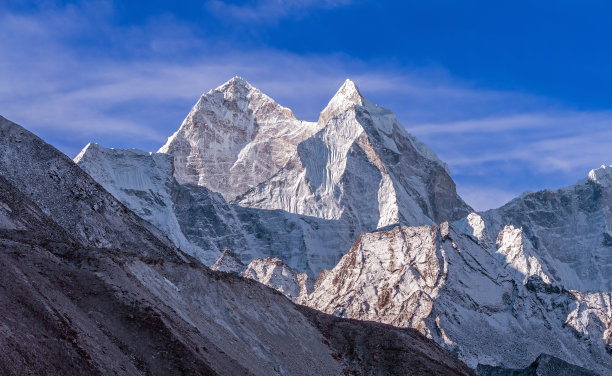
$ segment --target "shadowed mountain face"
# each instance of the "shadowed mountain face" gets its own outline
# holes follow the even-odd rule
[[[530,365],[526,368],[522,369],[506,369],[501,367],[481,366],[478,367],[477,371],[480,376],[597,376],[597,374],[584,368],[567,363],[562,360],[548,355],[542,354]]]
[[[604,374],[612,372],[612,290],[611,179],[610,166],[591,171],[587,179],[565,189],[524,194],[501,208],[476,214],[459,198],[445,163],[398,124],[393,113],[366,100],[351,81],[344,82],[315,123],[300,122],[287,110],[240,78],[235,78],[203,95],[181,126],[158,153],[108,149],[89,144],[74,161],[127,206],[165,232],[176,245],[208,265],[254,279],[281,292],[294,301],[339,317],[372,321],[417,329],[474,368],[483,364],[509,369],[522,369],[543,352]],[[218,258],[224,248],[232,249]]]
[[[472,375],[468,368],[433,342],[410,330],[340,320],[339,333],[326,333],[317,322],[336,319],[317,312],[304,312],[282,295],[259,283],[230,274],[212,271],[179,250],[153,226],[131,212],[62,154],[19,126],[0,118],[0,316],[0,373],[8,375],[39,374],[118,374],[269,375],[280,374],[311,375],[368,374],[373,363],[382,374],[398,369],[402,374],[415,374],[411,367],[418,362],[429,374]],[[362,362],[355,362],[345,346],[356,341],[360,326],[376,331],[382,335],[372,339],[371,346],[384,346],[383,339],[390,335],[407,339],[398,343],[404,353],[412,355],[394,363],[372,359]]]
[[[564,286],[573,290],[598,292],[612,291],[612,166],[603,166],[591,171],[585,179],[572,186],[556,190],[549,190],[524,194],[499,208],[483,213],[483,218],[490,232],[494,234],[507,224],[522,228],[525,236],[541,256],[552,277],[563,281]]]

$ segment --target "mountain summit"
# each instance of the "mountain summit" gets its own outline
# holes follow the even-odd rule
[[[369,230],[395,223],[417,225],[457,219],[472,211],[458,196],[445,164],[438,159],[433,152],[409,134],[397,121],[393,113],[368,101],[352,81],[346,80],[321,114],[317,123],[297,120],[289,109],[281,106],[242,79],[236,77],[201,97],[178,130],[159,151],[173,156],[175,161],[175,176],[179,182],[198,184],[220,193],[228,200],[236,200],[241,206],[265,209],[279,209],[287,212],[331,220],[345,219],[358,223],[359,230]]]
[[[297,144],[316,132],[316,124],[297,120],[290,110],[280,105],[239,77],[234,77],[224,84],[202,95],[178,130],[158,152],[174,155],[175,163],[175,177],[179,183],[191,183],[206,187],[223,195],[227,200],[231,200],[256,185],[269,178],[281,168],[295,151]]]

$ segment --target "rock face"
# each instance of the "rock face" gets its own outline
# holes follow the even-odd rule
[[[381,374],[397,370],[403,374],[412,374],[415,362],[427,372],[451,375],[470,375],[472,371],[433,342],[409,330],[333,318],[318,312],[306,312],[278,293],[258,283],[232,274],[212,271],[178,249],[154,227],[127,209],[66,157],[21,127],[0,117],[0,303],[0,373],[4,375],[40,374],[111,374],[134,375],[154,374],[227,375],[312,375],[364,374],[377,365]],[[380,335],[369,342],[376,347],[388,346],[382,339],[392,335],[404,339],[399,345],[404,357],[392,364],[371,359],[360,363],[351,358],[347,345],[356,341],[358,334],[370,330]],[[338,321],[336,330],[329,334],[319,323],[331,320]]]
[[[165,154],[144,152],[136,150],[107,149],[91,143],[74,159],[77,164],[130,209],[165,232],[175,245],[207,265],[212,265],[225,248],[230,248],[241,262],[247,264],[255,258],[278,257],[293,268],[316,276],[324,266],[332,267],[338,261],[350,243],[352,234],[347,223],[297,215],[277,210],[267,210],[247,208],[226,201],[221,194],[213,192],[206,187],[190,184],[179,184],[173,176],[172,158]]]
[[[362,234],[336,267],[319,278],[315,292],[307,304],[323,311],[339,316],[371,321],[379,321],[397,326],[417,328],[427,335],[424,319],[431,313],[433,299],[437,297],[438,288],[445,283],[447,266],[436,241],[437,231],[435,227],[428,226],[416,227],[403,227],[397,226],[389,230]]]
[[[469,213],[469,208],[456,194],[454,182],[449,178],[447,166],[428,148],[406,132],[391,111],[375,105],[363,97],[353,82],[348,79],[323,111],[317,123],[298,121],[287,108],[282,107],[240,78],[236,77],[220,87],[203,95],[178,130],[159,151],[173,156],[175,160],[175,176],[180,183],[195,183],[220,193],[229,201],[236,199],[241,206],[264,209],[276,209],[323,219],[349,221],[358,231],[377,228],[400,222],[415,225],[459,218]]]
[[[195,255],[199,254],[203,251],[187,240],[183,234],[173,208],[172,192],[179,188],[172,176],[173,172],[173,158],[164,154],[146,153],[136,149],[123,150],[119,152],[114,149],[107,149],[90,142],[73,161],[82,165],[87,165],[89,175],[95,178],[97,182],[141,217],[145,219],[165,233],[175,245],[188,252]]]
[[[176,250],[166,236],[156,227],[138,217],[115,198],[107,193],[101,186],[86,173],[76,167],[71,160],[51,146],[21,127],[0,116],[0,150],[2,154],[0,161],[0,174],[15,188],[34,201],[43,213],[48,216],[75,239],[85,245],[103,248],[136,248],[146,250],[154,257],[156,249],[165,248]],[[181,252],[175,252],[176,259],[185,259]]]
[[[289,109],[281,106],[239,77],[235,77],[223,85],[203,95],[191,111],[179,129],[159,151],[173,156],[175,161],[175,176],[179,183],[194,183],[220,193],[229,201],[236,199],[242,206],[265,209],[280,209],[287,212],[332,220],[347,219],[360,229],[373,229],[395,223],[420,224],[459,218],[469,213],[468,207],[456,194],[454,182],[449,178],[447,166],[428,148],[406,132],[391,111],[375,105],[363,97],[353,82],[348,79],[323,111],[317,124],[296,120]],[[361,205],[354,201],[357,196],[363,200]]]
[[[228,273],[232,273],[261,283],[278,291],[296,303],[301,303],[314,291],[314,281],[304,273],[297,272],[277,258],[259,258],[253,259],[246,267],[230,249],[226,249],[210,268],[213,270],[222,271]]]
[[[370,230],[401,222],[412,226],[459,218],[469,213],[469,208],[456,194],[454,183],[448,174],[447,166],[437,158],[433,152],[413,137],[396,121],[395,116],[391,111],[375,105],[363,97],[353,82],[348,79],[322,112],[318,122],[319,131],[299,144],[296,152],[284,167],[272,177],[237,199],[241,205],[269,209],[281,209],[288,212],[333,220],[348,221],[357,231]]]
[[[404,227],[400,226],[362,235],[336,267],[320,276],[314,291],[304,302],[311,307],[337,316],[376,321],[404,327],[413,327],[451,351],[474,369],[479,364],[497,365],[506,368],[523,368],[529,365],[528,361],[545,352],[572,363],[606,374],[612,371],[610,339],[611,314],[609,293],[582,294],[564,287],[547,274],[530,243],[518,229],[507,226],[499,234],[497,244],[482,242],[472,235],[456,230],[463,225],[460,221],[456,226],[445,223],[440,226]]]
[[[262,259],[255,259],[251,262],[243,273],[244,277],[252,279],[272,288],[282,293],[294,302],[300,303],[314,290],[314,282],[304,273],[296,272],[285,264],[278,258],[266,258]]]
[[[211,267],[211,270],[220,271],[222,272],[238,274],[238,275],[242,274],[246,267],[228,247],[223,252]]]
[[[189,183],[201,185],[221,194],[229,201],[272,176],[285,165],[291,155],[295,153],[298,144],[316,132],[317,124],[297,120],[289,109],[281,106],[239,77],[235,77],[223,85],[203,95],[193,108],[179,129],[159,151],[173,156],[176,162],[175,176],[180,183]]]

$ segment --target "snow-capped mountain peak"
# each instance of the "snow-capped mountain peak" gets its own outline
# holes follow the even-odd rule
[[[355,83],[349,79],[346,80],[329,102],[325,109],[321,113],[318,122],[320,124],[326,124],[330,118],[352,108],[356,105],[361,106],[364,104],[364,98]]]
[[[608,187],[612,185],[612,165],[609,166],[603,165],[596,169],[591,170],[588,175],[588,180],[598,184],[605,187]]]
[[[234,77],[224,84],[202,95],[179,129],[159,151],[174,156],[175,162],[175,177],[181,183],[190,183],[204,186],[222,194],[226,199],[230,200],[269,178],[281,168],[295,151],[297,144],[315,132],[317,128],[316,123],[310,123],[297,120],[290,110],[280,105],[240,77]]]
[[[354,82],[347,79],[331,100],[317,123],[296,120],[289,111],[239,77],[234,77],[222,85],[202,95],[178,130],[160,151],[174,161],[171,171],[151,170],[163,183],[150,190],[151,184],[134,186],[130,179],[116,178],[111,182],[107,177],[117,175],[113,163],[132,169],[134,175],[141,176],[139,157],[133,153],[96,153],[84,151],[90,159],[76,158],[80,165],[112,192],[116,192],[130,208],[167,231],[174,232],[166,224],[176,222],[189,241],[185,243],[179,233],[168,235],[176,244],[202,260],[211,261],[226,247],[231,247],[246,265],[254,257],[277,256],[300,272],[307,272],[313,277],[323,269],[333,267],[359,234],[398,223],[409,225],[430,225],[447,220],[457,220],[472,211],[459,197],[445,166],[434,153],[408,133],[391,111],[372,103],[362,95]],[[194,219],[191,200],[200,202],[198,198],[213,197],[220,193],[226,201],[211,200],[228,227],[213,225],[212,216],[207,216],[206,227],[220,236],[200,235],[203,224]],[[270,227],[269,221],[295,223],[294,230],[282,236],[284,249],[276,249],[253,224],[258,217]],[[330,236],[320,237],[309,236],[323,226]],[[250,240],[229,242],[226,232],[230,227],[235,234],[231,238]],[[270,231],[282,235],[286,224]],[[149,198],[155,202],[165,202],[151,210]],[[188,184],[196,184],[208,190],[190,188]],[[209,257],[203,253],[204,249],[211,251]],[[124,193],[135,197],[123,197]]]

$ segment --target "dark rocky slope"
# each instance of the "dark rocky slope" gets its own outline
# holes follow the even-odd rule
[[[477,371],[480,376],[597,376],[598,374],[589,370],[566,362],[560,359],[546,354],[542,354],[530,365],[523,369],[509,369],[501,367],[495,367],[491,366],[479,365]]]

